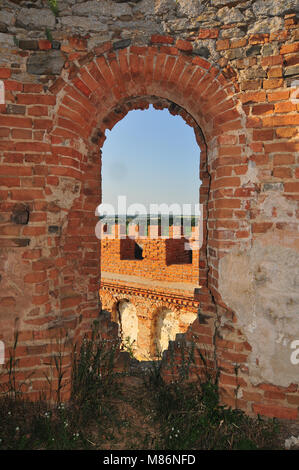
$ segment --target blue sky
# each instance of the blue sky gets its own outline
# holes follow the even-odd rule
[[[193,129],[179,116],[173,116],[166,110],[155,110],[151,105],[149,110],[138,110],[129,112],[111,131],[106,131],[106,138],[102,151],[102,185],[103,203],[113,204],[117,211],[117,195],[123,195],[127,196],[127,205],[134,203],[142,203],[148,208],[150,203],[164,203],[168,204],[177,203],[198,203],[200,182],[199,173],[200,150],[196,142]]]

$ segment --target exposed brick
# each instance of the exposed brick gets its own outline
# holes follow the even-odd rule
[[[298,52],[299,50],[299,43],[293,43],[295,44],[291,44],[283,45],[280,50],[280,54],[288,54],[294,52]]]
[[[290,192],[290,193],[294,192],[299,193],[299,182],[289,182],[284,184],[284,191],[288,193]]]
[[[252,232],[255,233],[265,233],[272,228],[273,224],[274,223],[268,222],[256,222],[252,224]]]
[[[274,168],[273,171],[273,175],[274,177],[283,178],[291,178],[292,176],[292,171],[290,168],[286,168],[280,167],[282,168]]]
[[[260,102],[265,102],[266,100],[266,92],[262,91],[257,91],[259,92],[249,92],[242,94],[240,98],[243,103]]]
[[[192,51],[193,47],[191,42],[185,40],[179,39],[178,39],[175,44],[176,47],[180,50],[188,52]]]
[[[219,51],[229,49],[230,45],[230,41],[227,39],[223,39],[225,40],[218,40],[216,44],[216,50]]]
[[[31,94],[27,93],[28,94],[18,94],[18,103],[23,104],[37,104],[42,105],[40,104],[49,105],[55,105],[56,101],[56,97],[52,95]]]
[[[276,78],[273,78],[269,79],[265,79],[263,82],[263,87],[264,89],[268,89],[281,88],[283,85],[283,79]]]
[[[254,404],[252,408],[255,413],[263,416],[272,417],[276,417],[282,419],[297,419],[298,415],[298,409],[293,408],[289,408],[276,405],[272,405]]]
[[[106,289],[111,289],[110,303],[104,306],[113,312],[119,299],[137,299],[143,310],[139,317],[141,345],[152,334],[162,304],[181,313],[178,317],[180,332],[188,331],[184,337],[206,352],[208,368],[215,369],[214,352],[222,369],[221,393],[225,400],[235,406],[235,389],[240,384],[243,396],[237,404],[247,410],[254,405],[257,412],[294,419],[298,417],[298,385],[277,388],[274,383],[253,387],[247,358],[256,345],[245,342],[243,329],[239,323],[239,313],[225,305],[220,295],[224,277],[219,267],[227,254],[249,252],[260,237],[270,245],[287,231],[290,235],[288,242],[295,251],[299,214],[294,203],[299,197],[298,145],[297,141],[298,109],[292,84],[298,66],[295,16],[285,16],[285,29],[264,34],[251,34],[233,24],[193,29],[196,22],[204,24],[200,19],[189,20],[181,15],[179,6],[169,21],[162,12],[163,28],[173,31],[173,35],[153,35],[149,47],[146,38],[139,45],[138,30],[131,40],[124,36],[121,24],[129,25],[130,19],[121,18],[117,31],[111,30],[112,41],[99,45],[92,30],[85,37],[71,37],[61,29],[64,68],[61,75],[28,75],[25,65],[36,59],[33,72],[38,72],[38,59],[45,60],[57,45],[44,39],[24,39],[21,47],[5,52],[5,66],[0,67],[0,77],[6,86],[5,104],[0,105],[1,164],[0,169],[0,219],[1,273],[13,259],[11,273],[18,295],[15,299],[9,291],[0,294],[0,309],[5,307],[5,317],[18,315],[25,330],[20,331],[21,348],[18,352],[26,369],[34,370],[33,391],[43,390],[45,362],[50,359],[50,349],[34,342],[48,343],[59,335],[54,321],[58,314],[64,328],[79,336],[89,331],[91,319],[98,318],[99,256],[111,274],[133,275],[144,280],[131,286],[102,279]],[[150,103],[157,109],[165,109],[184,118],[193,129],[200,148],[200,200],[203,204],[204,221],[202,249],[192,251],[184,249],[182,240],[142,240],[144,259],[136,259],[134,244],[100,247],[94,233],[94,210],[100,199],[100,148],[104,143],[106,130],[110,129],[132,109],[148,109]],[[217,353],[213,348],[215,311],[223,318],[219,330],[228,340],[217,338]],[[117,336],[117,325],[103,319],[101,331],[106,339]],[[22,225],[13,215],[18,205],[26,205],[27,219]],[[195,349],[192,378],[203,368],[199,352]],[[0,326],[0,338],[8,336],[13,328],[5,320]],[[191,326],[183,323],[192,311],[197,319]],[[175,340],[175,362],[180,362],[181,353]],[[219,8],[216,17],[211,13],[211,24],[220,24]],[[272,218],[264,210],[271,199]],[[282,197],[284,201],[282,220],[278,205]],[[238,377],[235,372],[236,364],[241,365]],[[177,283],[177,292],[171,292],[173,283]],[[279,197],[271,198],[274,190]]]
[[[214,39],[218,38],[219,32],[219,30],[215,28],[213,29],[200,29],[198,34],[198,38],[201,39]]]
[[[0,79],[6,79],[10,77],[11,75],[11,69],[3,67],[1,67],[0,70]]]
[[[156,35],[152,35],[151,38],[151,42],[154,43],[171,44],[175,43],[174,42],[174,38],[170,36]]]
[[[38,41],[38,46],[40,50],[48,50],[52,48],[52,45],[50,41],[48,40],[44,40],[42,39]]]
[[[34,284],[42,282],[47,278],[47,276],[46,272],[36,272],[32,273],[29,273],[24,276],[24,282],[27,283]]]

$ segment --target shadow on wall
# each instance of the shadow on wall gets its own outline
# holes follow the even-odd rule
[[[168,348],[170,341],[174,341],[176,337],[176,334],[180,332],[178,316],[171,310],[167,308],[162,308],[158,313],[155,326],[153,342],[156,350],[152,352],[154,356],[161,357],[163,352]]]
[[[157,257],[165,257],[166,265],[179,264],[192,264],[192,250],[189,246],[189,240],[183,237],[178,239],[162,239],[158,240],[159,246],[156,248],[161,255]],[[152,259],[148,257],[153,253],[147,249],[146,252],[148,256],[145,256],[145,252],[144,248],[148,248],[149,243],[154,246],[151,240],[145,240],[146,247],[140,240],[137,241],[133,239],[128,238],[120,240],[120,260],[142,260],[146,257]],[[155,252],[155,258],[158,255]]]
[[[137,243],[135,240],[128,238],[124,239],[120,239],[120,260],[140,260],[144,259],[143,252],[143,244],[138,241]]]
[[[180,238],[178,239],[168,239],[165,241],[166,245],[166,265],[177,264],[192,264],[192,250],[189,246],[189,240],[186,238]]]

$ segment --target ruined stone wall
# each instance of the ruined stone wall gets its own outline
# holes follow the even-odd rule
[[[191,324],[193,330],[198,314],[199,302],[193,291],[172,286],[163,285],[153,282],[147,283],[141,278],[134,278],[120,279],[115,275],[108,278],[105,272],[101,281],[100,296],[103,310],[110,313],[110,317],[113,322],[119,325],[118,333],[124,349],[130,349],[138,360],[157,360],[168,347],[170,341],[175,341],[178,334],[186,334]],[[211,337],[208,342],[212,344]]]
[[[5,98],[0,105],[0,276],[0,340],[4,341],[6,359],[15,328],[19,330],[20,381],[30,374],[31,390],[39,390],[46,382],[44,374],[50,351],[51,339],[64,327],[72,338],[79,338],[99,312],[100,245],[93,232],[96,222],[94,212],[101,199],[100,149],[105,139],[105,130],[110,129],[132,109],[145,109],[150,103],[180,115],[193,127],[201,152],[201,201],[204,206],[204,250],[206,254],[207,291],[202,292],[202,313],[209,312],[208,325],[193,326],[198,347],[209,340],[217,350],[217,364],[222,368],[220,381],[224,401],[234,404],[237,390],[238,402],[246,411],[293,419],[298,417],[298,366],[294,346],[299,338],[298,305],[298,163],[298,53],[297,2],[293,0],[255,0],[231,2],[224,0],[144,0],[128,2],[58,0],[58,12],[51,12],[47,1],[2,0],[0,12],[0,78],[5,88]],[[70,367],[67,354],[64,367]],[[197,332],[205,327],[208,334]]]
[[[198,227],[193,227],[192,233],[188,239],[181,235],[182,227],[169,227],[169,235],[162,237],[160,227],[150,226],[147,235],[141,236],[141,231],[139,227],[131,227],[132,236],[128,234],[126,238],[117,238],[122,229],[116,224],[105,237],[101,239],[101,285],[99,293],[103,309],[110,312],[112,320],[120,325],[119,332],[123,340],[123,346],[129,346],[132,342],[132,349],[137,359],[142,360],[156,359],[167,348],[169,341],[174,341],[177,334],[186,333],[189,327],[197,317],[199,303],[194,294],[194,289],[199,288],[199,249],[190,250],[198,237]],[[135,247],[137,243],[142,249],[142,259],[136,259]],[[206,272],[201,271],[201,284],[206,285]],[[172,238],[178,235],[177,231],[181,238]],[[190,255],[192,251],[192,262]]]

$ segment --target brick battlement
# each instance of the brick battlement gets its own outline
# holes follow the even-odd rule
[[[151,227],[152,232],[145,236],[134,230],[133,233],[125,238],[114,238],[114,233],[109,234],[105,234],[101,242],[101,265],[102,271],[121,274],[135,275],[147,279],[153,279],[159,281],[181,282],[183,283],[206,284],[206,279],[205,264],[203,260],[204,256],[196,246],[198,238],[194,226],[190,238],[183,237],[175,232],[179,232],[180,227],[170,228],[170,238],[160,236],[152,238],[154,232],[158,232],[157,227]],[[117,234],[120,227],[116,226],[115,230]],[[201,279],[199,279],[199,271],[201,274]]]

